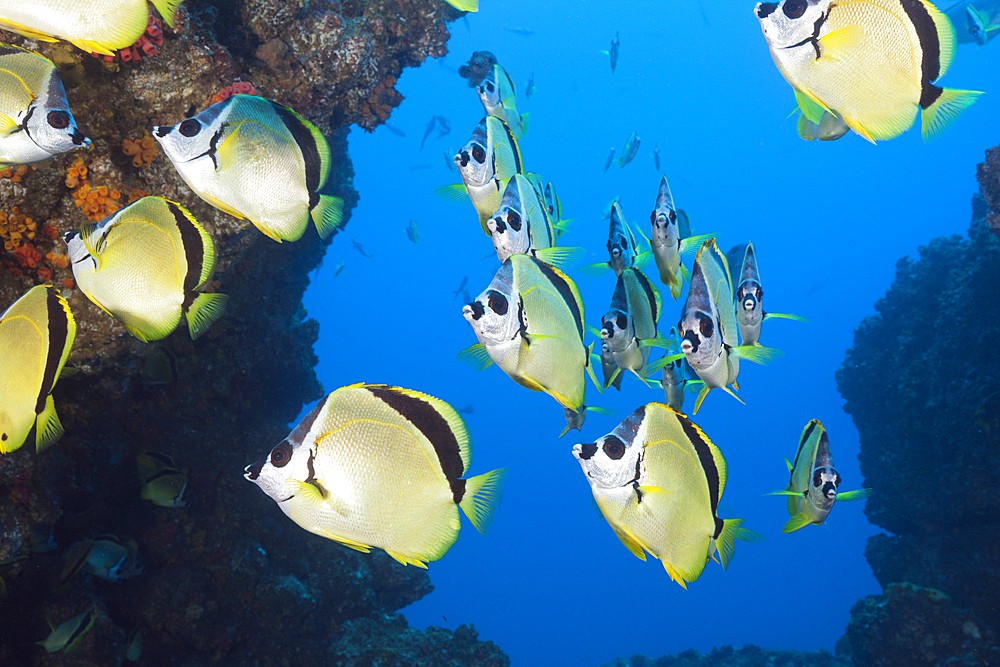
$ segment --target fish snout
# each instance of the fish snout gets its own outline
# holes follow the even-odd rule
[[[506,225],[502,219],[502,216],[498,215],[496,217],[492,218],[488,221],[488,226],[493,233],[499,234],[503,234],[506,230]]]
[[[248,481],[256,481],[258,478],[266,461],[267,460],[263,459],[245,467],[244,476]]]
[[[778,3],[774,2],[765,2],[757,4],[754,11],[758,19],[762,20],[766,18],[777,9]]]
[[[171,132],[173,126],[153,126],[153,135],[158,138],[162,138]]]
[[[588,460],[593,457],[597,450],[597,446],[596,443],[584,443],[580,444],[573,445],[573,455],[579,460]]]
[[[463,316],[468,320],[478,320],[481,318],[485,311],[483,304],[478,301],[474,301],[463,307]]]
[[[79,129],[74,128],[73,132],[71,134],[71,139],[75,145],[80,146],[88,146],[91,144],[91,140],[84,135]]]
[[[469,155],[467,151],[463,150],[455,155],[454,161],[455,165],[461,167],[466,167],[469,162]]]

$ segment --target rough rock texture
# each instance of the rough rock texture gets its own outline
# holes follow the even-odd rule
[[[987,223],[994,233],[1000,239],[1000,146],[987,150],[985,162],[978,165],[977,175],[985,201],[990,210],[987,216]]]
[[[426,570],[401,566],[382,552],[362,554],[302,531],[241,475],[243,469],[284,437],[303,405],[324,393],[313,372],[318,326],[301,308],[308,273],[320,264],[326,247],[311,227],[300,242],[276,244],[248,223],[219,212],[192,194],[161,152],[141,167],[122,151],[122,139],[139,140],[153,124],[173,124],[237,80],[252,82],[261,94],[295,108],[328,134],[334,165],[324,191],[345,198],[348,212],[357,200],[345,138],[350,123],[373,129],[402,98],[392,87],[402,69],[446,52],[447,24],[458,12],[434,0],[350,2],[283,0],[187,0],[180,11],[176,30],[167,29],[159,54],[135,63],[103,62],[64,44],[39,43],[0,31],[0,39],[41,51],[61,68],[75,118],[94,145],[34,167],[0,171],[0,311],[35,284],[50,282],[65,292],[79,329],[69,363],[80,372],[57,383],[53,398],[67,434],[53,447],[36,456],[30,443],[0,461],[0,665],[122,665],[126,635],[139,623],[145,631],[144,665],[323,665],[342,655],[345,664],[450,664],[433,655],[463,656],[459,665],[504,665],[507,656],[469,629],[415,631],[395,612],[432,590]],[[213,289],[231,296],[224,317],[193,343],[183,325],[161,343],[143,344],[126,333],[122,325],[95,306],[72,283],[61,235],[85,222],[81,186],[108,189],[94,216],[103,217],[108,198],[124,205],[140,191],[173,199],[186,206],[215,238],[218,256]],[[65,551],[77,541],[104,532],[136,538],[147,573],[112,583],[83,573],[60,586]],[[140,499],[135,455],[148,449],[170,454],[189,479],[186,508],[161,508]],[[34,643],[49,634],[47,619],[57,624],[88,610],[96,621],[76,652],[47,654]],[[171,351],[177,362],[177,376],[170,384],[147,386],[139,379],[143,361],[159,347]],[[376,628],[380,646],[398,662],[370,655],[366,627]],[[12,229],[30,217],[35,229],[4,250]]]
[[[832,654],[826,651],[806,652],[765,649],[752,645],[746,645],[738,650],[729,645],[713,649],[711,653],[703,655],[697,651],[691,650],[672,656],[666,656],[656,659],[635,655],[628,659],[618,658],[602,667],[849,667],[852,663],[850,659]]]
[[[1000,149],[992,149],[978,171],[984,197],[975,196],[969,238],[936,238],[920,249],[920,260],[900,259],[896,281],[876,306],[878,313],[861,323],[837,377],[838,385],[860,434],[860,462],[866,486],[877,490],[864,509],[870,520],[892,532],[871,537],[865,554],[886,593],[886,599],[870,598],[856,606],[850,637],[860,664],[942,664],[952,658],[959,664],[993,664],[1000,622],[995,592],[1000,589],[1000,498],[996,491],[996,471],[1000,465],[1000,304],[1000,240],[991,233],[988,220],[996,220],[1000,209]],[[906,652],[919,650],[900,639],[881,662],[869,662],[893,630],[935,626],[935,619],[952,624],[930,639],[926,655]],[[980,636],[973,641],[962,636],[964,622],[975,623]],[[889,589],[890,585],[904,582],[935,590],[931,593],[911,587]]]

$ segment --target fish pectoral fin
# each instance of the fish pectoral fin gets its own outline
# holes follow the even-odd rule
[[[808,323],[809,321],[807,318],[800,316],[792,314],[778,313],[771,313],[769,312],[764,314],[764,319],[775,318],[779,318],[792,320],[802,322]]]
[[[789,490],[785,490],[770,492],[763,495],[775,495],[790,496],[801,497],[803,493]]]
[[[627,528],[623,526],[612,526],[615,533],[623,544],[638,558],[644,561],[646,560],[646,550],[640,540]]]
[[[670,345],[671,341],[670,339],[662,337],[658,333],[656,337],[643,339],[636,339],[639,348],[652,347],[666,348]],[[683,356],[683,352],[678,355],[669,355],[673,357],[670,361],[673,361]]]
[[[36,452],[40,452],[46,449],[60,439],[64,433],[64,429],[60,422],[55,409],[54,400],[51,394],[46,397],[44,410],[37,417],[35,426],[36,432]]]
[[[812,523],[813,523],[812,519],[803,513],[798,513],[793,516],[786,524],[783,528],[783,533],[790,533],[798,530]]]
[[[783,351],[776,348],[770,348],[757,345],[743,345],[730,348],[730,355],[739,359],[745,359],[758,364],[766,365],[780,358],[784,355]]]
[[[595,412],[602,415],[609,416],[616,414],[617,411],[613,409],[594,406],[586,406],[585,411]]]
[[[679,254],[683,257],[694,255],[708,239],[715,237],[717,235],[711,234],[704,234],[681,239],[680,242]]]
[[[598,262],[598,263],[582,266],[577,269],[580,273],[589,276],[596,277],[605,275],[611,268],[611,267],[609,262]]]
[[[797,103],[803,114],[810,121],[818,125],[822,118],[824,113],[828,112],[832,113],[828,107],[812,94],[806,91],[795,88],[794,92]]]
[[[435,188],[433,194],[438,197],[447,201],[458,204],[464,204],[471,203],[471,199],[468,193],[466,186],[462,184],[449,184]]]
[[[670,578],[677,583],[687,591],[686,579],[666,561],[662,561],[665,570]]]
[[[791,472],[793,469],[793,465],[786,456],[785,461],[788,472]]]
[[[828,33],[819,39],[820,49],[820,60],[829,59],[841,59],[845,56],[855,52],[858,43],[864,36],[864,28],[858,25],[849,25]]]
[[[564,270],[571,263],[575,263],[585,252],[584,248],[574,247],[553,247],[544,249],[532,250],[533,254],[539,259],[557,268]]]
[[[857,490],[845,492],[838,492],[836,498],[839,501],[863,500],[873,495],[875,489],[867,488],[863,488]]]
[[[606,389],[612,385],[621,373],[621,368],[616,366],[615,370],[611,374],[606,380],[602,388],[602,389]]]
[[[246,219],[246,216],[230,206],[211,196],[203,193],[201,196],[210,204],[214,207],[239,219]],[[266,231],[262,230],[266,234],[278,240]]]
[[[17,122],[9,116],[5,114],[0,114],[0,134],[5,135],[18,128]]]
[[[477,343],[461,351],[456,355],[456,359],[471,366],[478,371],[483,371],[491,366],[494,362],[485,347],[481,343]]]

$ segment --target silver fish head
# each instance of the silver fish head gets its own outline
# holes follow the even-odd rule
[[[547,211],[552,218],[556,221],[561,220],[561,205],[554,185],[550,180],[545,186],[543,194]]]
[[[679,333],[681,337],[681,349],[690,365],[697,370],[702,370],[712,365],[719,357],[723,349],[723,342],[719,330],[718,321],[711,312],[699,309],[687,309],[684,314],[678,326]]]
[[[187,162],[206,155],[214,156],[223,126],[229,115],[229,111],[236,95],[213,105],[196,115],[185,119],[173,126],[154,126],[152,133],[170,160],[175,164]]]
[[[70,112],[63,85],[57,73],[53,71],[49,79],[47,88],[40,90],[37,98],[29,107],[23,119],[19,119],[28,136],[41,150],[50,155],[59,155],[79,147],[91,145],[91,141],[80,131],[73,116]]]
[[[635,240],[625,221],[620,206],[617,201],[613,203],[610,217],[609,236],[607,244],[611,266],[615,273],[620,275],[623,269],[632,266],[637,253],[635,247]]]
[[[618,309],[612,308],[602,318],[602,326],[601,333],[603,345],[608,347],[609,351],[622,350],[634,339],[634,328],[632,320],[628,313]]]
[[[486,119],[484,118],[475,129],[468,143],[456,154],[454,161],[464,182],[468,186],[483,186],[495,177],[494,165],[488,140]]]
[[[496,65],[490,71],[476,87],[477,92],[484,107],[491,115],[495,115],[492,110],[498,109],[501,105],[500,93],[496,78],[495,70]]]
[[[760,23],[762,31],[769,45],[780,48],[790,47],[815,40],[820,26],[826,19],[832,0],[783,0],[779,2],[763,2],[756,5],[754,12]]]
[[[591,486],[604,489],[615,489],[637,484],[641,484],[642,466],[644,453],[643,438],[639,436],[645,411],[644,405],[627,417],[610,433],[600,438],[594,443],[584,443],[573,445],[573,455],[578,461]]]
[[[746,325],[755,325],[763,320],[763,309],[762,305],[763,291],[761,286],[756,280],[746,279],[739,285],[736,295],[736,313],[738,323]]]
[[[513,285],[513,266],[508,257],[503,264],[488,287],[475,300],[463,307],[463,315],[472,327],[483,346],[489,349],[514,339],[519,332],[528,330],[520,298]]]
[[[272,448],[267,457],[245,467],[244,478],[258,485],[264,493],[273,499],[287,516],[290,512],[290,501],[294,496],[294,491],[289,488],[288,482],[292,480],[315,483],[313,463],[315,452],[314,448],[305,442],[312,426],[325,403],[325,398],[304,418],[286,438]]]
[[[670,190],[665,177],[661,178],[654,209],[651,214],[651,225],[652,229],[651,242],[654,248],[669,249],[679,249],[679,243],[680,239],[676,213]]]
[[[531,246],[527,211],[523,208],[518,176],[509,180],[502,198],[500,207],[492,217],[486,222],[499,258],[503,262],[512,254],[522,254],[527,253]]]
[[[832,508],[836,500],[838,487],[841,482],[841,477],[831,464],[814,469],[809,489],[806,495],[809,502],[821,520]]]

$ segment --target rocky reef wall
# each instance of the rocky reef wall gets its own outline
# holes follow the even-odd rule
[[[0,310],[36,284],[54,284],[66,295],[79,329],[68,364],[79,372],[58,382],[53,396],[67,435],[37,456],[30,443],[0,460],[0,665],[116,665],[124,663],[126,636],[137,625],[144,630],[144,664],[302,665],[506,665],[510,660],[490,642],[479,642],[473,628],[415,630],[396,611],[433,590],[425,570],[401,566],[383,553],[360,554],[300,530],[242,477],[242,468],[284,437],[303,405],[322,396],[312,346],[321,332],[300,305],[310,271],[321,264],[326,246],[311,228],[299,242],[277,244],[249,224],[217,211],[192,194],[148,136],[152,124],[171,124],[249,83],[262,95],[293,107],[329,136],[334,164],[325,192],[345,198],[347,215],[357,200],[346,139],[350,124],[373,130],[403,98],[393,87],[403,68],[446,54],[447,22],[460,14],[442,2],[406,1],[189,0],[182,5],[175,30],[153,26],[145,42],[107,62],[64,44],[36,42],[0,31],[0,39],[39,51],[58,64],[75,118],[94,146],[35,166],[0,171],[0,230],[9,246],[0,250]],[[144,193],[164,196],[185,205],[213,236],[219,257],[213,289],[231,296],[224,317],[194,343],[183,326],[160,343],[142,344],[74,287],[61,236],[89,219],[96,220]],[[67,549],[79,540],[108,532],[137,540],[146,573],[113,583],[85,574],[60,583]],[[141,499],[135,456],[147,449],[169,454],[188,478],[187,507],[161,508]],[[48,620],[57,624],[88,610],[96,621],[73,654],[47,653],[35,643],[49,634]],[[147,357],[165,352],[177,362],[173,378],[164,385],[142,381]]]
[[[1000,585],[1000,499],[996,489],[996,472],[1000,467],[1000,347],[1000,239],[994,234],[1000,214],[1000,147],[991,149],[977,171],[983,194],[974,197],[968,238],[938,237],[919,249],[920,259],[903,258],[897,265],[897,277],[884,298],[876,304],[877,314],[862,322],[837,376],[838,386],[860,434],[860,462],[866,486],[876,490],[864,509],[870,520],[890,532],[871,537],[865,554],[886,594],[857,603],[848,629],[856,665],[1000,665],[1000,610],[995,601]]]

